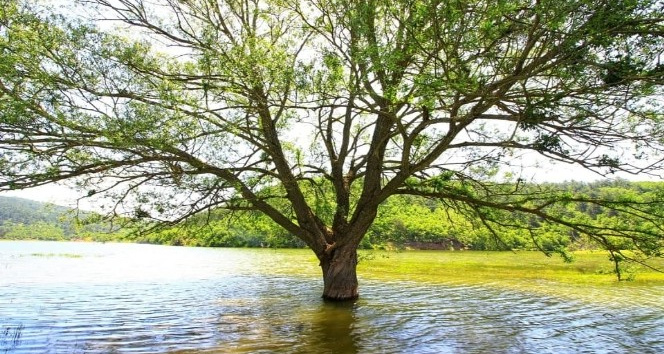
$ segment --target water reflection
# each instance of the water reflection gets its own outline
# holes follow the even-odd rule
[[[338,303],[323,301],[321,299],[321,304],[311,317],[311,333],[304,338],[307,343],[303,346],[307,349],[319,353],[359,353],[358,342],[354,330],[356,319],[356,306],[355,302],[346,302]]]
[[[627,299],[621,304],[584,303],[536,294],[475,285],[454,284],[390,283],[362,280],[362,297],[354,303],[328,303],[320,299],[321,282],[316,273],[288,276],[269,273],[278,258],[279,267],[302,268],[303,259],[282,253],[247,250],[213,250],[125,245],[76,245],[67,250],[65,244],[35,244],[9,247],[0,241],[0,353],[84,353],[167,352],[188,353],[211,352],[234,353],[276,352],[295,353],[460,353],[471,352],[516,353],[527,352],[550,353],[568,352],[655,353],[664,352],[664,316],[662,312],[664,288],[648,288],[642,297],[652,300],[640,306]],[[33,252],[44,252],[43,247],[62,247],[57,253],[78,253],[81,257],[30,257]]]

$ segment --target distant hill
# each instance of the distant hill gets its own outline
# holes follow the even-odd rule
[[[39,202],[27,199],[12,197],[4,197],[0,196],[0,224],[6,221],[10,221],[14,223],[32,224],[38,222],[57,223],[61,223],[63,218],[72,210],[62,206]]]
[[[109,228],[101,224],[94,224],[82,226],[77,226],[74,220],[74,214],[72,209],[67,207],[20,198],[0,196],[0,239],[46,239],[53,240],[82,239],[104,240],[118,236],[107,233]],[[91,215],[88,211],[81,214],[82,217]]]

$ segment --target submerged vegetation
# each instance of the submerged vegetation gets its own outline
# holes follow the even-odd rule
[[[567,263],[535,251],[489,252],[485,251],[469,252],[445,252],[423,251],[392,252],[376,251],[365,252],[359,266],[359,272],[368,278],[384,280],[430,282],[434,283],[449,282],[478,283],[487,284],[500,282],[502,286],[511,286],[528,287],[528,282],[534,288],[544,282],[549,282],[560,285],[583,285],[602,286],[615,284],[615,274],[606,251],[596,250],[592,251],[572,251],[574,262]],[[639,265],[633,265],[626,270],[626,279],[630,285],[664,285],[664,274]],[[658,259],[654,265],[664,269],[664,260]],[[370,271],[362,271],[370,266]]]
[[[74,258],[80,258],[83,256],[79,254],[69,253],[32,253],[28,256],[35,257],[44,257],[48,258],[53,257]]]

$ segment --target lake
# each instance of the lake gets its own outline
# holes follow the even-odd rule
[[[455,282],[388,281],[360,274],[360,300],[342,305],[321,301],[322,281],[317,263],[311,252],[302,250],[230,249],[168,247],[156,245],[1,241],[0,246],[0,353],[370,353],[550,353],[573,352],[613,353],[664,353],[664,308],[658,299],[664,299],[664,288],[649,289],[653,301],[646,303],[623,301],[618,304],[561,298],[539,292]]]

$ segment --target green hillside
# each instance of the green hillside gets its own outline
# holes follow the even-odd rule
[[[47,240],[77,240],[81,239],[92,240],[100,240],[117,239],[119,235],[108,233],[103,225],[98,224],[88,225],[80,225],[76,220],[74,211],[70,208],[21,198],[0,196],[0,239],[24,239]]]
[[[71,210],[68,208],[56,205],[44,203],[26,199],[13,197],[4,197],[0,196],[0,223],[7,221],[11,221],[17,223],[32,224],[38,222],[59,223],[64,216]]]

